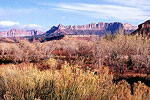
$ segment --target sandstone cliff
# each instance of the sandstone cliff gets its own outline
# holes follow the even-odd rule
[[[0,32],[0,37],[21,37],[30,36],[34,36],[38,35],[43,34],[43,32],[34,30],[26,30],[14,29],[10,29],[12,30]]]
[[[63,35],[61,34],[66,35],[100,35],[100,36],[104,35],[108,33],[114,34],[118,32],[120,30],[121,30],[126,33],[126,32],[129,33],[130,33],[136,30],[138,28],[135,26],[130,25],[132,24],[127,23],[123,24],[119,22],[110,23],[106,23],[100,22],[99,23],[95,24],[97,23],[93,23],[85,25],[78,25],[70,26],[72,25],[66,26],[65,26],[61,24],[58,25],[58,27],[54,26],[48,31],[45,34],[45,36],[50,36],[48,35],[54,36]]]

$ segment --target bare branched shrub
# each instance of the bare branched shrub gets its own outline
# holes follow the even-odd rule
[[[111,68],[114,68],[114,71],[124,74],[125,70],[133,70],[137,72],[141,72],[138,70],[145,70],[145,71],[143,71],[144,74],[147,69],[149,72],[149,68],[150,64],[149,65],[150,59],[149,55],[150,53],[150,49],[149,45],[150,41],[148,40],[144,40],[140,37],[135,36],[131,36],[120,34],[116,34],[118,35],[113,36],[113,38],[109,39],[105,37],[95,41],[93,40],[88,40],[73,38],[65,38],[61,40],[57,40],[41,43],[36,42],[34,43],[30,43],[26,41],[23,40],[18,43],[11,44],[7,43],[8,44],[2,44],[1,42],[0,55],[0,59],[4,61],[21,62],[37,62],[41,60],[46,60],[50,58],[54,58],[69,62],[71,64],[77,64],[89,67],[97,66],[98,67],[103,65],[108,66]]]

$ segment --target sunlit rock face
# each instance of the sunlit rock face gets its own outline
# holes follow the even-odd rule
[[[130,30],[131,32],[131,30],[135,31],[138,27],[139,26],[134,26],[128,23],[125,23],[124,26],[125,31],[126,30]]]
[[[38,35],[43,34],[43,32],[35,30],[24,30],[16,29],[12,29],[8,31],[4,31],[0,32],[0,37],[21,37],[30,36],[34,36]]]

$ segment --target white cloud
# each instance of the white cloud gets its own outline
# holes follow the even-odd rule
[[[13,28],[22,29],[28,29],[26,30],[35,29],[40,29],[38,30],[42,29],[42,26],[35,24],[31,24],[25,25],[18,23],[20,22],[8,21],[0,21],[0,31],[8,30]]]
[[[130,6],[134,6],[138,7],[149,6],[150,4],[149,0],[107,0],[107,2],[113,2],[119,4],[119,3],[122,4]]]
[[[118,4],[121,5],[126,6],[135,7],[140,9],[149,11],[150,13],[150,4],[149,0],[108,0],[105,2],[109,2],[114,3],[118,5]]]
[[[42,28],[42,26],[35,24],[30,24],[28,25],[24,25],[24,27],[37,28]]]
[[[139,4],[141,4],[139,5],[146,4],[143,7],[143,8],[132,6],[124,6],[114,5],[98,4],[89,4],[83,3],[71,4],[63,3],[55,5],[57,10],[69,11],[78,13],[90,16],[90,17],[101,18],[111,18],[121,20],[125,20],[127,21],[132,20],[136,21],[137,20],[148,20],[150,18],[150,14],[148,10],[150,10],[150,8],[147,10],[142,9],[145,7],[146,8],[147,3],[142,3],[141,0]],[[124,1],[120,2],[120,3],[127,4],[133,0],[131,0],[128,0]],[[120,1],[122,0],[109,0],[115,2]],[[133,1],[132,4],[133,4],[139,0],[134,0]],[[148,0],[143,0],[146,1]]]
[[[19,22],[6,21],[0,21],[0,26],[7,27],[19,25]]]

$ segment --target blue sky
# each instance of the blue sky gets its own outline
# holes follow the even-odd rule
[[[51,26],[60,24],[61,23],[65,25],[80,25],[87,24],[93,22],[97,23],[98,22],[121,22],[123,23],[128,22],[134,25],[137,25],[149,19],[150,19],[150,4],[149,0],[97,0],[0,0],[0,30],[5,30],[11,28],[33,29],[35,29],[44,30],[42,31],[48,30]]]

